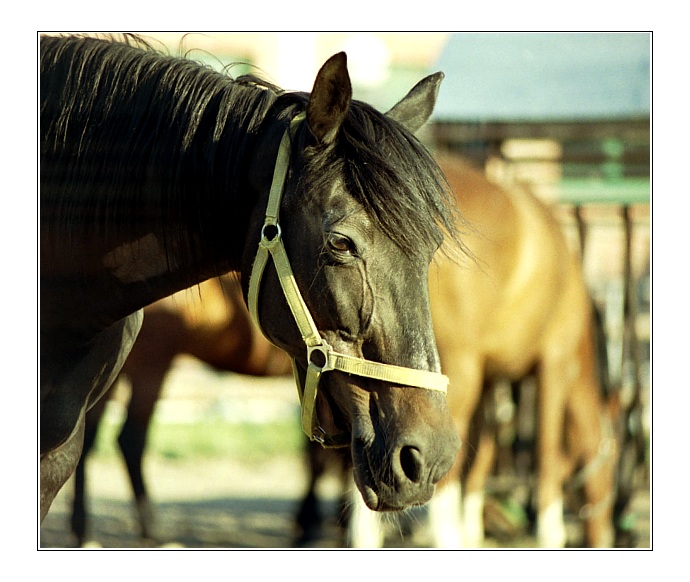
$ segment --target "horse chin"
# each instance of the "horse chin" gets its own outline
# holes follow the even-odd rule
[[[368,446],[374,440],[374,430],[370,419],[366,417],[359,417],[352,423],[348,422],[345,416],[329,393],[329,391],[319,393],[317,400],[320,427],[328,434],[343,434],[351,431],[351,450],[353,465],[353,474],[356,485],[360,492],[367,507],[374,511],[396,510],[398,507],[390,507],[382,501],[373,471],[369,461]]]
[[[375,438],[374,426],[367,414],[357,414],[351,419],[347,419],[337,404],[330,391],[324,391],[319,394],[320,398],[317,407],[319,411],[319,420],[323,429],[328,433],[336,433],[351,432],[351,451],[355,484],[359,490],[367,507],[375,511],[382,511],[395,508],[389,508],[381,499],[374,471],[369,459],[369,449]],[[353,387],[350,382],[345,381],[344,385],[348,391],[352,392]]]
[[[380,494],[370,466],[368,456],[365,448],[360,444],[353,443],[352,447],[353,467],[353,474],[356,486],[360,492],[365,503],[368,508],[374,511],[380,511],[395,510],[400,508],[390,506],[384,502]]]

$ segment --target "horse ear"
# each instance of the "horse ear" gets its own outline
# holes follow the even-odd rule
[[[322,67],[318,73],[307,106],[307,123],[312,133],[319,143],[329,143],[333,141],[347,113],[352,97],[352,89],[347,67],[347,58],[345,53],[341,52],[331,57]]]
[[[420,129],[429,119],[433,111],[438,95],[441,82],[445,76],[443,72],[439,72],[430,75],[418,82],[405,97],[389,110],[386,115],[391,118],[400,123],[413,133]]]

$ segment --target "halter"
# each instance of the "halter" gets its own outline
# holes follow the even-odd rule
[[[315,403],[320,379],[323,373],[336,370],[349,374],[412,387],[447,393],[448,377],[440,373],[380,363],[335,352],[329,344],[321,337],[296,283],[282,239],[282,234],[278,218],[280,206],[290,160],[290,141],[297,127],[306,116],[303,112],[294,118],[282,138],[277,157],[261,236],[249,283],[248,300],[250,314],[257,327],[261,328],[258,310],[258,299],[262,275],[271,256],[286,300],[306,346],[308,366],[304,386],[293,356],[292,366],[302,408],[301,417],[302,429],[310,439],[328,447],[348,446],[347,435],[327,435],[320,426],[315,409]]]

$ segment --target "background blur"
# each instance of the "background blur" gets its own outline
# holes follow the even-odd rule
[[[257,73],[286,90],[310,91],[318,69],[332,54],[346,50],[355,98],[366,101],[380,109],[389,108],[411,88],[436,62],[450,34],[444,33],[321,33],[315,32],[245,33],[141,33],[159,40],[173,51],[189,51],[188,56],[217,68],[234,63],[238,63],[227,71],[234,77],[247,72]]]
[[[432,122],[420,137],[431,149],[462,154],[501,184],[526,183],[554,208],[573,247],[581,250],[589,289],[604,314],[613,380],[619,384],[648,442],[651,434],[651,243],[650,34],[272,33],[143,33],[176,54],[183,54],[234,76],[255,73],[286,89],[309,91],[320,65],[335,52],[346,50],[355,97],[386,111],[425,75],[441,69],[446,75]],[[180,357],[168,377],[154,417],[145,468],[161,526],[170,529],[168,538],[208,546],[281,547],[290,543],[292,514],[307,481],[298,419],[298,404],[292,378],[262,380],[216,371],[190,358]],[[104,545],[137,545],[129,486],[114,442],[128,397],[124,381],[107,410],[89,475],[94,517],[93,535]],[[70,544],[67,523],[71,491],[68,483],[56,501],[40,532],[43,547],[63,547]],[[639,547],[649,547],[649,507],[643,501],[638,523],[643,532]],[[339,495],[340,483],[331,478],[320,489],[332,509]],[[585,222],[586,244],[580,249],[579,217]],[[648,502],[649,482],[643,479],[642,491]]]

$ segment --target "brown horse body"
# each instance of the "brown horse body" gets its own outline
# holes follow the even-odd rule
[[[485,485],[495,457],[496,440],[482,420],[482,396],[487,396],[493,383],[500,380],[518,381],[533,374],[537,379],[536,484],[537,541],[541,547],[561,547],[567,542],[563,521],[563,491],[567,478],[580,466],[586,502],[586,543],[594,547],[611,547],[614,541],[612,515],[614,459],[606,429],[607,419],[599,385],[591,301],[584,281],[579,255],[569,247],[560,225],[549,208],[524,189],[498,187],[461,159],[449,157],[438,161],[457,197],[461,211],[469,224],[463,240],[474,256],[460,263],[439,255],[430,271],[432,314],[443,371],[450,377],[449,405],[463,444],[455,464],[428,505],[432,544],[438,547],[481,547],[484,534],[482,517]],[[363,547],[381,544],[382,534],[376,531],[377,516],[365,511],[355,498],[349,536],[352,545]]]
[[[152,514],[142,471],[142,462],[149,425],[165,379],[177,356],[190,355],[219,370],[257,376],[277,376],[289,374],[292,369],[288,356],[266,340],[250,320],[238,283],[232,275],[208,280],[195,287],[159,301],[146,308],[144,321],[139,335],[122,370],[131,384],[131,395],[127,408],[127,415],[117,440],[124,456],[135,497],[142,537],[153,538]],[[85,458],[92,447],[107,398],[103,398],[87,413],[84,452],[77,468],[74,504],[72,518],[72,530],[81,546],[86,540],[85,476],[84,469]]]
[[[455,266],[441,256],[430,274],[433,319],[443,368],[450,378],[449,403],[462,441],[468,443],[471,419],[480,402],[482,387],[497,379],[518,380],[533,372],[537,378],[537,538],[541,546],[559,546],[565,544],[565,532],[562,527],[563,485],[574,464],[587,466],[599,459],[600,446],[608,435],[601,434],[604,411],[598,379],[591,301],[582,275],[580,258],[571,250],[553,213],[535,197],[520,188],[502,189],[490,183],[485,177],[457,160],[441,160],[441,165],[472,228],[463,238],[477,261]],[[613,484],[613,458],[609,458],[585,482],[585,494],[590,508],[597,508],[586,524],[588,545],[609,546],[613,543],[610,501]],[[485,438],[477,443],[477,461],[465,480],[465,502],[482,493],[489,463],[479,461],[495,441]],[[463,544],[479,545],[484,528],[469,523],[472,509],[465,504]],[[457,479],[471,450],[465,445],[447,481]],[[568,439],[563,435],[567,425]]]

